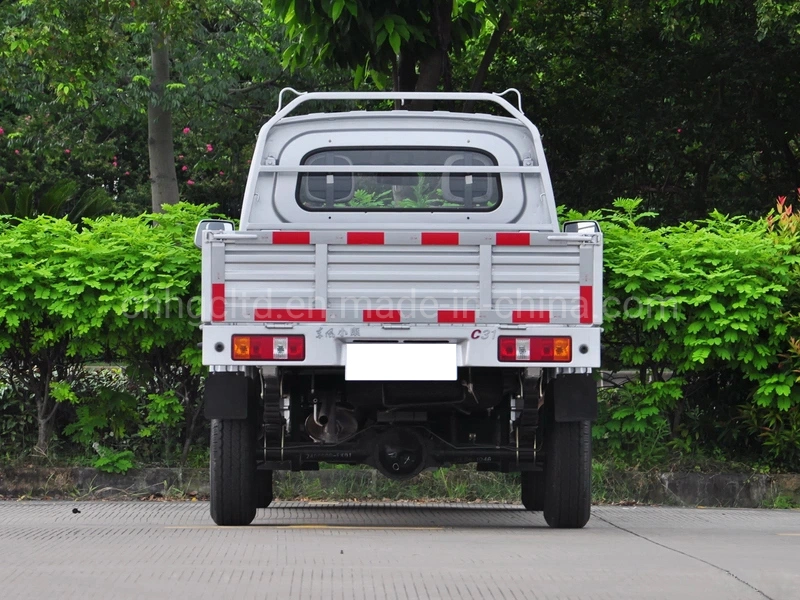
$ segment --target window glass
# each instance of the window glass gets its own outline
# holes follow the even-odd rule
[[[309,210],[408,211],[488,211],[497,207],[501,199],[500,174],[480,173],[480,166],[493,166],[497,163],[489,154],[475,150],[432,148],[341,148],[315,151],[305,157],[301,164],[317,166],[329,165],[352,166],[352,173],[302,173],[298,175],[297,199],[302,208]],[[462,167],[476,167],[475,173],[426,173],[417,168],[425,166]],[[407,166],[409,170],[398,173],[358,172],[358,165],[385,166]]]

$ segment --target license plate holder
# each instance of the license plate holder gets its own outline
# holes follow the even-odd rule
[[[358,343],[346,345],[345,372],[345,379],[349,381],[451,381],[457,379],[457,345],[448,343],[425,344],[415,343]]]

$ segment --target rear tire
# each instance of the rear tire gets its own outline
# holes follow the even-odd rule
[[[521,501],[526,510],[531,511],[543,511],[545,502],[545,473],[541,471],[523,471],[521,474]]]
[[[210,502],[211,516],[216,525],[229,526],[249,525],[255,517],[258,502],[254,427],[249,420],[216,419],[211,421],[210,465]],[[269,477],[271,497],[271,471]]]
[[[549,526],[555,528],[583,528],[590,518],[591,502],[591,425],[590,421],[568,422],[561,422],[550,421],[545,430],[546,458],[544,496],[544,517]]]
[[[258,470],[256,475],[257,479],[257,508],[267,508],[273,500],[273,471]]]

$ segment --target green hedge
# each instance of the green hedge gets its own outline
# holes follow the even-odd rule
[[[28,447],[43,455],[50,453],[53,435],[86,447],[103,467],[123,469],[131,463],[135,452],[143,459],[168,457],[178,445],[184,455],[198,425],[201,374],[198,320],[189,317],[190,300],[199,294],[199,255],[193,244],[193,231],[199,219],[209,216],[209,208],[183,204],[159,214],[134,217],[107,216],[83,221],[80,225],[44,216],[32,219],[7,219],[0,221],[0,376],[5,401],[0,423],[5,453]],[[125,378],[112,372],[101,377],[84,367],[93,362],[126,364]],[[30,425],[36,425],[34,438]]]
[[[600,220],[606,238],[604,369],[631,374],[631,381],[622,385],[619,376],[601,392],[601,417],[594,429],[598,457],[646,468],[676,461],[738,461],[763,468],[800,469],[800,385],[796,382],[799,365],[800,246],[798,220],[784,201],[765,219],[730,218],[714,213],[707,220],[670,227],[648,227],[656,215],[640,212],[637,200],[618,200],[610,210],[583,216]],[[9,460],[33,449],[50,457],[70,454],[108,470],[124,470],[136,462],[170,464],[191,460],[193,443],[205,438],[201,408],[202,370],[199,357],[198,307],[190,302],[199,294],[199,255],[191,240],[196,221],[209,215],[209,209],[182,204],[161,214],[130,218],[111,216],[85,220],[78,226],[57,219],[0,220],[0,449]],[[97,363],[124,365],[124,369],[86,369]],[[202,465],[204,442],[193,456]]]
[[[797,219],[781,205],[767,219],[730,218],[715,212],[705,221],[651,229],[645,225],[657,215],[639,212],[638,200],[617,200],[612,209],[585,216],[600,220],[605,237],[605,297],[604,368],[613,371],[634,371],[631,383],[620,386],[619,376],[601,395],[601,417],[594,429],[599,454],[619,459],[628,464],[649,467],[677,458],[695,462],[704,458],[720,461],[741,460],[762,465],[800,470],[800,386],[797,382],[797,353],[792,351],[793,338],[798,337],[798,254]]]

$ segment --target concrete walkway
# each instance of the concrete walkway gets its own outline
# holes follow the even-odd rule
[[[206,503],[86,502],[0,502],[0,595],[5,598],[279,598],[283,600],[316,598],[607,599],[799,600],[800,596],[800,511],[595,507],[589,525],[581,531],[548,530],[540,515],[528,513],[516,506],[456,505],[280,503],[259,513],[255,525],[244,528],[218,528],[211,523]]]

